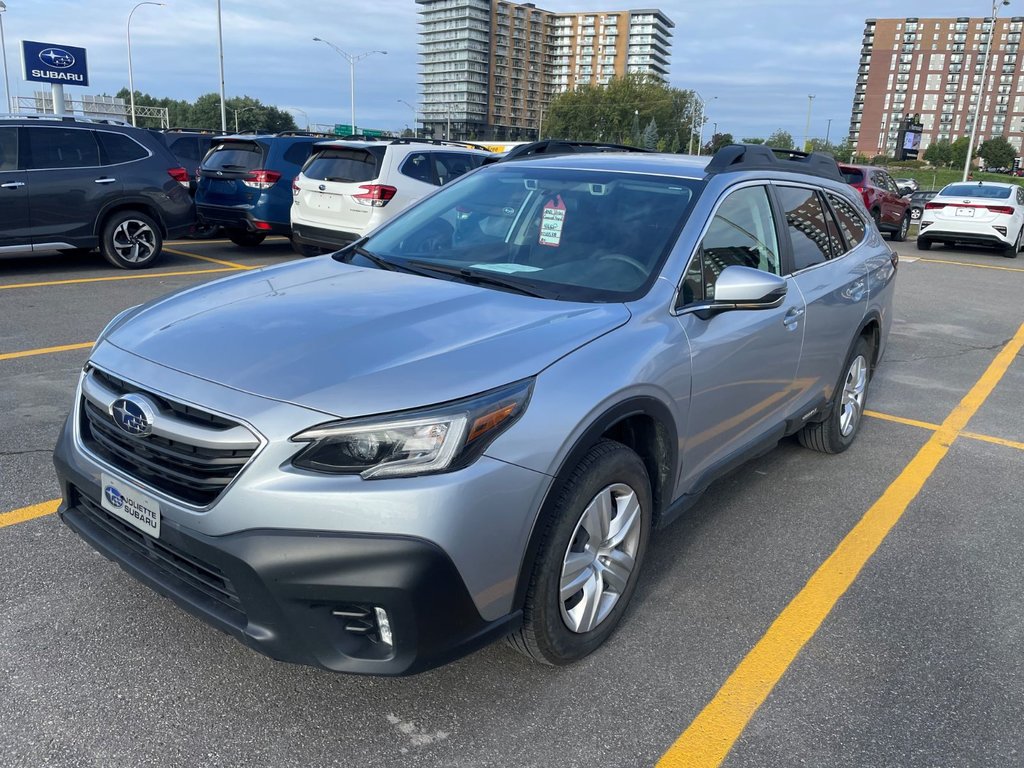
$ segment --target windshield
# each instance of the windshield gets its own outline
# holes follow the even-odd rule
[[[254,142],[226,142],[217,145],[207,154],[202,164],[202,169],[215,170],[246,171],[260,169],[263,164],[263,153],[260,145]]]
[[[864,175],[862,171],[855,169],[851,169],[841,168],[841,173],[844,179],[847,184],[858,184],[862,183],[864,179]]]
[[[456,267],[468,273],[506,279],[548,297],[579,301],[626,301],[641,297],[656,277],[703,182],[697,180],[624,173],[541,168],[513,164],[488,168],[443,189],[367,239],[363,246],[378,257],[400,264],[412,262],[419,267]]]
[[[1005,199],[1010,197],[1013,187],[995,186],[986,186],[978,184],[961,184],[951,184],[944,188],[941,193],[943,196],[992,199]]]
[[[307,161],[302,170],[303,175],[310,179],[353,183],[373,180],[377,177],[379,162],[385,154],[385,147],[364,148],[353,148],[323,149],[314,153]]]

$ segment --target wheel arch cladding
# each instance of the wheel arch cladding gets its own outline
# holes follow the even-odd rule
[[[102,210],[96,220],[95,229],[95,235],[100,236],[109,219],[116,214],[127,211],[139,212],[154,220],[159,228],[162,237],[167,237],[167,228],[162,215],[158,209],[148,201],[134,198],[118,200]]]
[[[636,452],[644,464],[651,482],[653,506],[652,513],[652,528],[656,530],[661,513],[669,505],[678,473],[678,430],[670,409],[659,400],[649,397],[634,397],[621,402],[607,410],[597,417],[577,440],[560,464],[534,522],[518,574],[513,606],[517,609],[522,607],[541,541],[568,473],[592,447],[603,439],[610,439],[622,443]]]

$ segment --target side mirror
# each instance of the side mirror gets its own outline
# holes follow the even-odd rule
[[[753,268],[735,265],[724,268],[715,284],[715,299],[679,308],[685,312],[692,312],[703,319],[708,319],[714,315],[724,311],[739,310],[758,310],[775,308],[783,304],[788,288],[786,280],[782,277]]]

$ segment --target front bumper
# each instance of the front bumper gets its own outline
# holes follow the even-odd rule
[[[144,583],[204,621],[274,659],[342,672],[384,675],[414,674],[458,658],[516,629],[522,617],[518,611],[492,621],[483,620],[451,559],[435,544],[411,537],[351,535],[317,531],[255,530],[217,537],[198,534],[165,520],[158,540],[150,538],[103,511],[99,503],[101,487],[63,460],[58,449],[54,459],[65,498],[59,510],[60,518],[90,545]],[[375,611],[378,606],[387,612],[394,645],[383,642]]]

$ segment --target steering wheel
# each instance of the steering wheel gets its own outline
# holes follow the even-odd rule
[[[627,264],[640,272],[646,278],[649,272],[648,268],[636,259],[627,255],[619,253],[611,253],[600,256],[597,261],[614,261]]]

